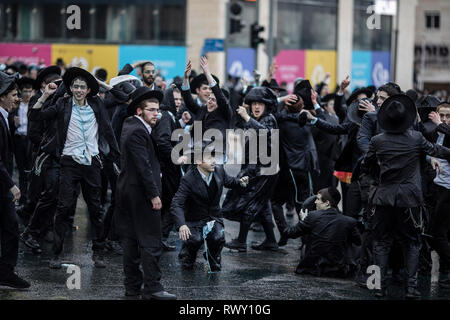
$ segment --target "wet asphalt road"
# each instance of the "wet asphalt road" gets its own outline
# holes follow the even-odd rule
[[[367,300],[376,300],[368,289],[360,287],[350,280],[346,280],[297,275],[294,271],[299,259],[299,240],[289,240],[288,245],[278,252],[262,252],[251,249],[249,244],[264,240],[264,233],[250,231],[248,238],[248,253],[233,252],[225,247],[222,253],[222,271],[210,274],[202,255],[203,249],[199,251],[194,270],[186,271],[182,270],[177,257],[181,244],[176,233],[172,233],[168,241],[177,246],[177,251],[163,253],[160,264],[163,273],[162,282],[167,291],[175,293],[179,299],[196,300],[244,300],[248,299],[269,300],[339,300],[344,299]],[[69,290],[66,285],[68,277],[67,269],[53,270],[48,267],[52,245],[43,242],[43,254],[35,255],[21,242],[17,272],[32,284],[30,289],[22,291],[0,287],[0,300],[22,299],[69,300],[124,300],[123,274],[121,256],[109,254],[105,259],[107,269],[98,269],[93,267],[89,238],[89,223],[85,204],[80,195],[75,222],[79,228],[69,236],[65,248],[64,260],[79,266],[81,271],[81,289]],[[420,289],[425,299],[449,299],[450,292],[442,291],[437,287],[436,259],[434,259],[433,278],[420,276]],[[238,235],[239,224],[225,220],[225,234],[227,242]],[[393,286],[390,291],[391,299],[403,299],[403,290],[399,287]],[[296,217],[288,219],[288,223],[292,225],[296,223]],[[277,240],[279,236],[276,230]]]

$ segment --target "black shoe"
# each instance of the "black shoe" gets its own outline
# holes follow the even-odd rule
[[[141,291],[138,289],[126,289],[125,294],[126,297],[136,297],[141,295]]]
[[[105,243],[105,248],[107,252],[113,253],[117,255],[123,255],[123,249],[121,245],[118,241],[110,240],[106,240]]]
[[[61,269],[62,261],[60,257],[58,256],[53,256],[49,263],[49,267],[52,269]]]
[[[6,286],[19,289],[24,289],[28,288],[32,285],[31,284],[25,280],[19,277],[16,273],[12,272],[5,276],[0,278],[0,286]]]
[[[24,232],[20,235],[20,239],[24,242],[26,246],[32,249],[40,249],[40,245],[36,239],[30,234],[28,233]]]
[[[382,298],[386,296],[387,294],[387,290],[385,289],[375,289],[375,293],[374,296],[378,298]]]
[[[106,268],[106,265],[104,261],[103,256],[99,254],[93,254],[92,258],[94,263],[94,266],[97,268]]]
[[[240,252],[245,252],[247,251],[247,247],[246,243],[243,243],[236,239],[234,239],[230,242],[226,242],[224,245],[224,247],[231,249],[237,250]]]
[[[177,299],[176,295],[169,293],[165,291],[160,291],[149,295],[145,294],[141,296],[143,300],[175,300]]]
[[[256,222],[251,224],[250,229],[251,230],[255,232],[264,232],[264,230],[261,224]]]
[[[278,242],[278,246],[284,246],[286,245],[288,241],[288,237],[286,235],[282,234]]]
[[[276,251],[279,249],[278,244],[275,242],[269,242],[266,240],[263,241],[263,242],[257,245],[255,244],[250,247],[255,250],[261,250]]]
[[[421,298],[421,294],[417,289],[412,287],[408,287],[406,291],[405,298],[408,299],[419,299]]]
[[[168,240],[161,240],[162,248],[165,251],[175,251],[176,249],[176,247],[171,245],[166,241]]]
[[[204,259],[209,262],[210,267],[213,272],[217,271],[221,271],[221,265],[219,261],[221,260],[219,258],[217,262],[217,259],[212,258],[210,254],[209,257],[208,261],[207,259],[206,252],[204,252],[203,255]]]

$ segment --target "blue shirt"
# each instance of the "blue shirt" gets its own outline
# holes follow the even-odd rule
[[[207,185],[208,186],[209,186],[212,180],[213,174],[213,172],[210,172],[209,178],[205,177],[207,176],[203,174],[201,170],[197,168],[197,169],[200,174],[202,178],[205,182]]]
[[[441,164],[442,168],[442,170],[440,174],[436,175],[435,180],[434,178],[434,183],[447,189],[450,189],[450,162],[445,159],[438,159]],[[446,135],[440,132],[438,134],[438,138],[436,144],[442,146],[444,141],[445,136]]]
[[[99,154],[98,145],[98,124],[93,110],[87,103],[83,106],[77,106],[73,100],[72,103],[72,111],[66,139],[62,155],[72,156],[73,160],[82,165],[91,165],[93,157]]]

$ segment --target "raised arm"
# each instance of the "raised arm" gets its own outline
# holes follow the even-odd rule
[[[190,90],[189,77],[191,73],[192,66],[191,65],[191,61],[189,60],[187,64],[185,69],[183,83],[181,93],[186,106],[188,110],[194,114],[196,114],[200,111],[201,107],[196,103],[192,97]]]

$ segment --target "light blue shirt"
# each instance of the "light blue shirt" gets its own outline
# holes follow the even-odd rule
[[[3,116],[5,121],[9,131],[8,115],[8,112],[2,107],[0,105],[0,112],[2,116]]]
[[[18,114],[19,118],[19,126],[17,127],[16,134],[26,136],[27,134],[27,129],[28,119],[27,115],[28,111],[28,103],[24,104],[26,103],[21,102],[19,106]]]
[[[440,174],[436,175],[435,180],[434,178],[434,183],[447,189],[450,189],[450,165],[448,161],[444,159],[438,159],[441,164],[442,168],[442,170]],[[436,144],[439,145],[443,145],[445,134],[439,132],[438,134],[438,138]]]
[[[207,185],[208,186],[209,186],[212,180],[213,174],[213,172],[210,172],[209,178],[205,177],[207,176],[203,174],[200,169],[199,170],[197,166],[197,169],[200,174],[202,178],[205,182]]]
[[[86,105],[79,107],[72,99],[72,111],[64,148],[62,154],[68,156],[72,156],[73,160],[82,165],[92,165],[92,157],[93,157],[99,154],[98,145],[98,124],[93,110],[86,102]]]

